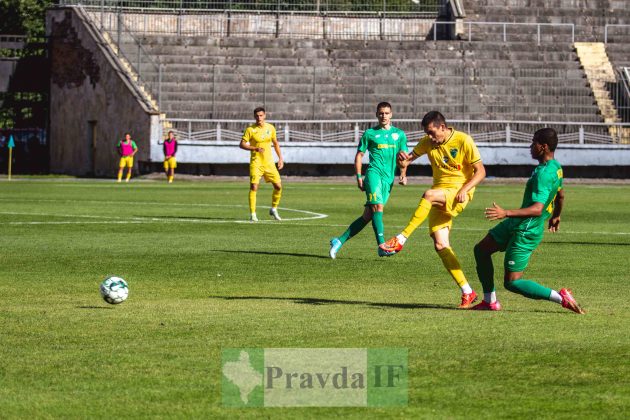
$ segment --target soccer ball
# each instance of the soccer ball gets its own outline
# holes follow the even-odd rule
[[[114,276],[110,276],[105,279],[100,285],[100,293],[102,297],[107,303],[112,304],[117,304],[121,303],[127,299],[129,292],[128,286],[125,280],[119,277]]]

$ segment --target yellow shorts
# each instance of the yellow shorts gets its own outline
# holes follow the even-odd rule
[[[132,168],[134,159],[133,156],[126,156],[120,158],[119,167],[122,168],[126,167],[128,168]]]
[[[432,207],[428,216],[429,235],[443,228],[452,228],[452,219],[458,216],[465,208],[472,198],[470,194],[467,194],[466,200],[462,203],[456,202],[456,196],[459,188],[452,189],[438,188],[444,192],[446,197],[446,203],[444,207]]]
[[[258,165],[254,166],[250,165],[250,184],[257,184],[261,181],[259,180],[264,177],[265,181],[269,183],[270,182],[276,184],[280,183],[281,181],[280,175],[274,163],[268,165]]]
[[[163,165],[165,170],[169,169],[173,169],[177,168],[177,162],[175,157],[170,157],[172,158],[166,159],[165,158],[164,163]]]

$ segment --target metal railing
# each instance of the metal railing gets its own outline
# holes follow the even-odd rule
[[[440,8],[446,4],[446,0],[372,0],[360,2],[359,1],[333,0],[307,2],[291,0],[233,1],[174,0],[60,0],[59,5],[81,5],[89,7],[112,8],[130,10],[140,10],[151,9],[168,10],[173,12],[194,11],[241,11],[258,12],[311,13],[321,14],[326,13],[342,13],[346,14],[361,13],[397,13],[430,14],[437,15]]]
[[[468,133],[479,143],[506,144],[530,143],[535,131],[544,127],[552,127],[559,133],[559,143],[580,145],[623,144],[630,148],[630,124],[615,123],[611,124],[598,123],[586,124],[582,123],[493,120],[449,120],[448,125]],[[376,124],[374,120],[268,120],[276,126],[278,141],[288,143],[317,143],[354,144],[358,142],[363,131]],[[247,120],[166,119],[178,139],[184,143],[231,142],[240,142],[245,127],[254,121]],[[416,119],[396,119],[392,124],[406,131],[409,143],[415,143],[426,134],[420,129],[420,121]]]
[[[626,67],[623,67],[618,70],[618,79],[619,81],[616,85],[617,89],[614,90],[618,94],[613,96],[619,115],[619,116],[623,122],[630,122],[630,68]]]
[[[621,42],[627,42],[630,38],[630,24],[606,24],[604,30],[604,43],[606,44],[610,42],[617,42],[612,35],[611,32],[617,31],[622,28]]]
[[[117,16],[118,20],[114,31],[108,31],[104,26],[103,20],[98,20],[81,6],[78,6],[84,15],[88,17],[92,24],[98,28],[113,51],[123,63],[129,64],[130,68],[131,76],[147,97],[146,102],[159,110],[161,106],[162,70],[162,66],[155,61],[142,44],[123,22],[121,14]]]
[[[508,34],[515,40],[520,41],[529,40],[534,36],[538,44],[542,42],[575,42],[575,25],[571,23],[526,23],[504,22],[478,22],[466,21],[462,23],[466,28],[467,40],[470,41],[481,39],[485,41],[492,40],[499,34],[503,42],[508,42]],[[438,26],[443,25],[449,25],[454,26],[458,22],[451,22],[435,21],[433,24],[433,39],[438,40]],[[547,28],[556,29],[567,29],[558,33],[551,33]],[[473,28],[483,28],[483,30],[475,31],[475,36],[473,40]],[[535,31],[526,31],[530,28],[535,28]],[[498,28],[499,32],[492,30]]]
[[[204,13],[193,13],[189,11],[177,13],[154,10],[144,10],[138,13],[127,13],[120,9],[106,9],[90,8],[90,13],[94,20],[100,21],[101,27],[109,31],[115,31],[119,20],[133,32],[145,34],[159,34],[183,36],[198,36],[203,35],[225,37],[252,36],[270,38],[354,39],[371,40],[424,40],[429,32],[434,18],[424,18],[378,14],[365,14],[353,17],[324,15],[292,14],[283,14],[263,11],[258,13],[231,11],[226,12],[208,11]]]

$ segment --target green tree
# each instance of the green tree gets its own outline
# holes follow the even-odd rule
[[[43,37],[45,33],[45,12],[47,7],[51,6],[54,2],[51,0],[0,0],[0,34],[9,35],[27,35],[30,39]]]

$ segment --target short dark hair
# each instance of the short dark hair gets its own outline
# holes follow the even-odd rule
[[[446,120],[444,116],[444,115],[437,111],[431,111],[427,113],[426,113],[423,118],[421,122],[421,126],[424,128],[428,127],[430,124],[437,125],[446,124]]]
[[[388,108],[392,109],[391,103],[383,101],[385,102],[379,102],[376,108],[377,113],[381,108]]]
[[[553,152],[556,148],[558,143],[558,139],[557,132],[553,128],[549,128],[538,129],[534,134],[533,141],[542,145],[546,144],[548,146],[549,150]]]
[[[127,131],[124,135],[125,138],[127,135],[132,135],[128,132]]]
[[[255,115],[260,112],[262,112],[266,113],[265,109],[262,107],[258,107],[254,109],[254,115]]]

